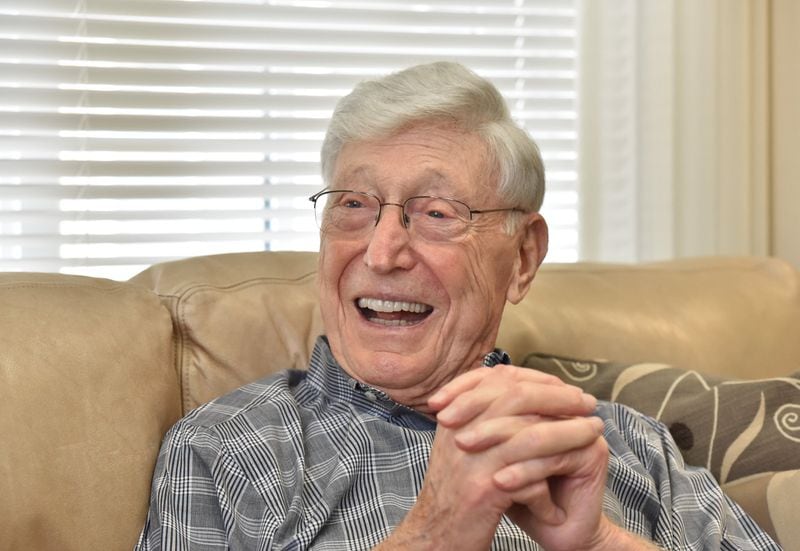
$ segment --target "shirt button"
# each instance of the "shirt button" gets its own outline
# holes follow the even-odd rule
[[[378,399],[377,395],[374,392],[370,391],[366,391],[365,394],[366,399],[372,402],[376,402]]]

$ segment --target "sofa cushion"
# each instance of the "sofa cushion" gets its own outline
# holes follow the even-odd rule
[[[284,369],[305,369],[316,337],[323,333],[318,307],[316,279],[316,253],[286,252],[267,252],[263,253],[238,253],[200,257],[153,266],[130,280],[155,291],[170,311],[175,323],[177,365],[181,381],[184,413],[237,387]]]
[[[517,360],[532,351],[582,358],[606,358],[621,362],[660,362],[683,366],[696,366],[705,373],[749,379],[784,375],[800,368],[800,339],[797,334],[800,323],[800,277],[797,270],[785,261],[773,258],[735,258],[713,257],[634,265],[622,265],[585,263],[544,265],[535,279],[530,292],[520,304],[506,307],[497,343]]]
[[[800,372],[792,376],[753,380],[740,380],[711,376],[662,364],[649,363],[633,364],[579,360],[532,353],[522,359],[521,364],[556,376],[602,399],[623,403],[662,422],[668,427],[688,464],[707,467],[722,485],[768,530],[785,541],[800,542],[800,531],[795,523],[782,523],[776,519],[791,503],[790,496],[796,496],[800,460]],[[793,539],[786,540],[788,530]],[[786,480],[792,484],[777,483]]]
[[[67,275],[0,273],[0,435],[0,467],[3,486],[0,492],[0,547],[7,549],[71,550],[132,548],[144,522],[153,467],[163,434],[180,415],[179,388],[173,367],[170,317],[155,295],[125,283]]]
[[[780,543],[785,551],[800,551],[800,525],[797,521],[797,497],[800,493],[800,469],[762,473],[728,483],[723,486],[725,492],[741,505],[752,517]]]

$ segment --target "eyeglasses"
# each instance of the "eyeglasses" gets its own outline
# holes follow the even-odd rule
[[[324,234],[353,237],[365,234],[379,222],[381,214],[382,207],[388,205],[401,207],[401,223],[412,234],[429,241],[437,242],[454,240],[466,233],[474,215],[497,212],[527,212],[523,209],[514,207],[476,210],[471,208],[461,201],[433,196],[416,196],[408,198],[402,203],[383,202],[373,194],[348,190],[323,190],[308,198],[314,205],[316,222]]]

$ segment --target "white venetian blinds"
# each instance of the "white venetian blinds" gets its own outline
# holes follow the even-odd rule
[[[509,99],[515,117],[534,135],[543,150],[550,187],[544,210],[552,226],[552,260],[574,260],[577,254],[576,127],[576,10],[573,0],[398,1],[210,0],[0,0],[0,270],[57,271],[126,278],[151,263],[192,255],[264,249],[315,249],[318,241],[307,197],[321,187],[317,154],[334,102],[358,81],[420,62],[444,59],[459,60],[495,82]]]

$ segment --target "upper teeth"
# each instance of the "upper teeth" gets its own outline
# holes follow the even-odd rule
[[[370,298],[360,298],[357,305],[362,308],[367,308],[374,311],[381,312],[391,312],[406,311],[416,313],[422,313],[430,309],[430,306],[424,304],[411,302],[385,300]]]

